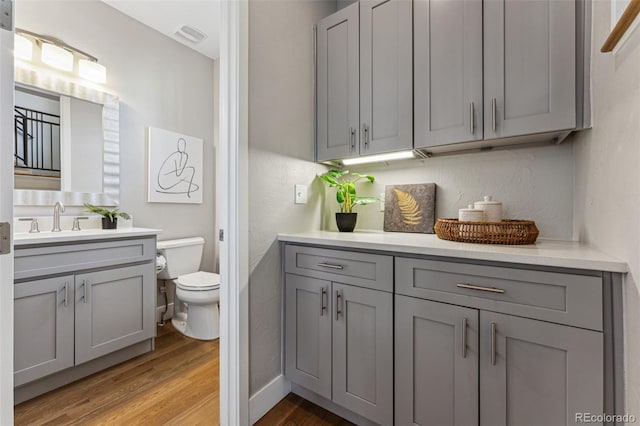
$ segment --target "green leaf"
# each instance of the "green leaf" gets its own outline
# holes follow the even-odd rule
[[[354,202],[354,204],[363,205],[371,204],[373,203],[380,202],[382,201],[378,198],[372,197],[358,197]]]
[[[337,202],[340,204],[344,203],[345,199],[344,195],[341,191],[337,191],[336,196]]]
[[[336,180],[329,176],[325,175],[319,175],[318,177],[327,182],[332,187],[338,186],[340,185]]]

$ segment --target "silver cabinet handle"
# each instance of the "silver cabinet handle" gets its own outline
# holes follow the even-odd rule
[[[496,122],[496,110],[497,106],[496,105],[497,103],[496,98],[492,98],[491,102],[492,118],[492,129],[495,133],[497,127]]]
[[[471,102],[470,105],[470,127],[469,129],[471,134],[473,135],[475,130],[475,111],[474,102]]]
[[[496,325],[495,323],[491,323],[491,365],[494,366],[496,365]]]
[[[467,357],[467,332],[468,322],[467,318],[464,318],[462,324],[462,357],[465,358]]]
[[[336,298],[336,303],[335,320],[338,321],[339,319],[339,315],[342,314],[342,305],[341,303],[342,299],[342,295],[340,291],[336,289],[336,293],[335,300]]]
[[[327,291],[325,287],[322,287],[321,292],[321,316],[323,316],[325,311],[327,310],[325,299],[327,292]]]
[[[88,286],[85,279],[82,281],[83,291],[83,301],[84,303],[88,303],[88,290],[87,288]]]
[[[344,269],[343,265],[322,262],[317,264],[317,266],[322,267],[333,269],[337,269],[340,270]]]
[[[365,148],[368,148],[369,146],[369,127],[367,124],[363,124],[363,128],[364,142]]]
[[[486,287],[463,283],[458,283],[456,287],[461,288],[475,290],[502,294],[506,292],[504,291],[506,290],[493,287]]]
[[[356,129],[352,127],[349,128],[350,152],[351,152],[355,150],[356,146]]]
[[[65,291],[64,302],[64,306],[67,307],[68,305],[68,292],[69,282],[65,282],[64,291]]]

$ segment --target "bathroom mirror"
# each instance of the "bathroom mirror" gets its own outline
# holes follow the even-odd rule
[[[17,121],[16,130],[15,161],[17,173],[14,194],[14,204],[20,206],[50,206],[60,201],[67,205],[82,205],[86,203],[108,206],[119,205],[119,103],[117,97],[97,89],[62,79],[52,74],[45,74],[36,69],[15,68],[16,93],[16,108]],[[51,182],[38,189],[28,181],[35,175],[48,175]],[[22,116],[34,113],[28,110],[44,111],[46,115],[37,115],[32,120]],[[26,135],[20,126],[26,126]]]

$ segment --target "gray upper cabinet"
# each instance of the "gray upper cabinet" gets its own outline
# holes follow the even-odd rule
[[[331,397],[332,347],[331,349],[332,327],[330,301],[331,282],[287,273],[286,278],[285,301],[285,313],[286,317],[285,330],[286,339],[285,368],[286,377],[308,389],[330,400]]]
[[[413,148],[413,127],[412,38],[412,0],[362,0],[360,7],[360,154],[365,155]]]
[[[576,19],[575,0],[542,0],[536,1],[484,0],[484,139],[498,138],[576,128]]]
[[[478,403],[479,399],[478,366],[479,355],[478,346],[478,310],[397,295],[395,302],[395,425],[435,425],[470,426],[478,424]]]
[[[334,316],[333,339],[333,401],[381,425],[393,425],[393,297],[391,293],[333,283]]]
[[[14,385],[19,386],[37,378],[57,372],[73,366],[74,362],[73,344],[74,340],[74,276],[64,276],[53,278],[24,282],[14,286]]]
[[[153,269],[144,264],[127,267],[83,274],[75,276],[75,297],[76,301],[75,318],[75,328],[76,332],[75,353],[76,364],[82,363],[155,336],[155,302],[155,275]]]
[[[412,19],[412,2],[408,0],[368,0],[354,3],[323,19],[317,24],[317,108],[316,157],[318,161],[332,160],[411,148],[413,144]]]
[[[317,118],[316,153],[318,161],[357,156],[359,152],[358,142],[359,136],[359,23],[359,4],[355,3],[320,21],[317,26]]]
[[[480,311],[480,424],[496,426],[517,425],[565,425],[576,424],[576,413],[603,413],[603,333],[485,311]]]
[[[482,8],[482,1],[461,1],[415,0],[413,14],[414,49],[415,133],[415,148],[435,146],[483,139]]]

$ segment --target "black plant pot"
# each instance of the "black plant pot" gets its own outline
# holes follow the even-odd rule
[[[107,217],[103,217],[102,220],[102,229],[117,229],[117,218],[113,218],[113,220],[111,220]]]
[[[338,228],[340,232],[353,232],[356,225],[357,217],[357,213],[336,213],[336,223]]]

